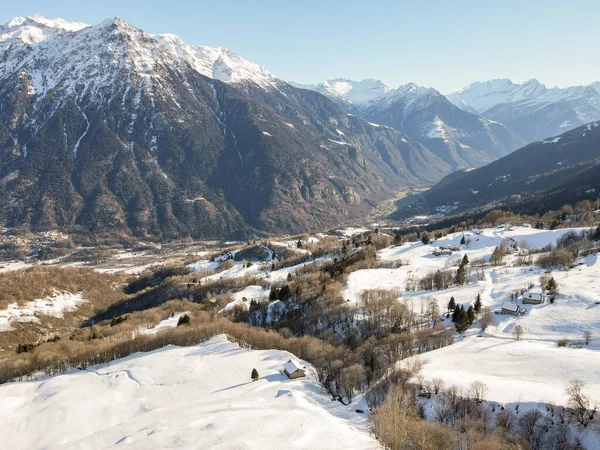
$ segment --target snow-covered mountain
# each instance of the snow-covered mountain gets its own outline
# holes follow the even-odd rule
[[[459,91],[448,95],[449,100],[463,110],[474,112],[493,120],[503,123],[516,131],[528,142],[542,140],[547,137],[559,134],[600,118],[600,81],[586,86],[577,86],[565,88],[548,88],[534,78],[519,85],[507,79],[498,79],[488,81],[472,83]]]
[[[253,233],[260,231],[305,231],[312,228],[325,228],[363,215],[400,186],[433,183],[452,169],[422,145],[396,130],[376,126],[349,114],[322,95],[292,87],[259,66],[225,49],[188,45],[174,35],[152,35],[116,17],[92,26],[34,16],[13,19],[0,27],[0,224],[29,227],[35,230],[55,228],[103,233],[113,232],[166,239]]]
[[[273,86],[277,79],[263,67],[239,57],[227,49],[188,45],[176,36],[170,34],[158,35],[148,34],[117,17],[106,20],[95,26],[69,22],[61,19],[49,20],[37,14],[26,18],[18,17],[0,27],[0,50],[4,59],[0,68],[0,81],[17,73],[27,73],[32,93],[38,102],[59,85],[69,95],[78,85],[81,93],[99,96],[109,80],[120,70],[132,67],[146,79],[165,60],[177,63],[172,69],[186,70],[187,64],[202,75],[230,83],[251,82],[264,87]],[[141,87],[151,90],[152,86],[145,80]]]
[[[300,87],[315,90],[329,97],[351,113],[360,115],[371,122],[391,127],[403,132],[426,146],[455,169],[463,167],[479,166],[503,156],[524,145],[524,141],[517,135],[502,124],[480,117],[476,113],[466,112],[455,106],[437,90],[410,83],[392,90],[380,81],[371,79],[356,81],[344,79],[334,79],[315,85],[296,85]]]

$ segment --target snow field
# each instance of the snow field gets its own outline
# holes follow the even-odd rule
[[[483,381],[488,387],[486,399],[505,403],[553,401],[564,405],[567,400],[564,388],[570,380],[577,378],[586,383],[585,391],[593,400],[600,401],[600,263],[596,254],[578,260],[579,265],[568,271],[551,272],[560,287],[555,304],[525,305],[519,299],[518,304],[527,311],[520,316],[493,314],[495,323],[482,333],[477,323],[452,345],[421,355],[424,365],[422,374],[426,379],[441,378],[447,385],[454,384],[466,391],[473,381]],[[377,255],[381,260],[402,261],[408,265],[395,269],[359,270],[351,274],[344,292],[345,298],[357,303],[360,292],[365,289],[398,289],[402,294],[398,301],[405,302],[417,313],[422,312],[427,298],[437,298],[440,309],[444,311],[451,296],[466,307],[474,302],[477,294],[481,294],[483,306],[498,311],[503,302],[510,301],[510,293],[533,283],[539,290],[539,279],[546,271],[536,266],[512,267],[517,255],[508,255],[504,258],[507,265],[485,269],[483,280],[441,291],[404,292],[407,278],[413,275],[420,278],[429,273],[446,268],[446,261],[467,255],[470,261],[482,258],[489,258],[494,248],[510,237],[519,244],[524,241],[528,248],[542,248],[550,244],[555,245],[557,239],[572,230],[578,232],[583,229],[540,230],[517,227],[511,230],[500,228],[482,230],[480,236],[465,232],[465,237],[472,241],[451,256],[435,256],[431,254],[435,247],[460,245],[462,233],[450,235],[426,245],[418,242],[381,250]],[[581,348],[557,348],[557,341],[564,338],[581,342],[585,331],[591,331],[595,337],[590,346]],[[521,341],[514,341],[513,330],[519,324],[525,330]]]
[[[3,449],[11,450],[18,449],[142,448],[281,449],[377,449],[379,444],[369,435],[368,416],[354,412],[357,407],[366,410],[363,399],[348,407],[334,401],[315,382],[312,367],[301,361],[307,368],[308,377],[292,380],[280,373],[283,364],[294,356],[284,351],[262,351],[242,349],[226,340],[224,336],[218,336],[200,345],[182,348],[170,346],[150,353],[136,354],[105,366],[92,367],[85,371],[74,370],[66,374],[34,382],[13,383],[0,386],[0,413],[4,417],[0,435]],[[254,367],[259,371],[260,379],[254,383],[250,379],[250,372]]]

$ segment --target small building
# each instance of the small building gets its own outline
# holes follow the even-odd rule
[[[516,316],[520,314],[521,310],[519,305],[515,303],[506,302],[502,304],[501,309],[501,314],[506,314]]]
[[[531,292],[527,292],[523,293],[523,304],[539,304],[544,303],[545,299],[546,301],[546,297],[543,293]]]
[[[437,256],[446,255],[448,255],[446,256],[452,255],[452,250],[447,248],[442,247],[438,247],[440,248],[437,248],[433,251],[433,255]]]
[[[285,374],[291,379],[299,378],[305,376],[305,370],[295,362],[290,359],[283,366]]]
[[[532,225],[529,223],[524,223],[521,225],[525,228],[532,228]]]

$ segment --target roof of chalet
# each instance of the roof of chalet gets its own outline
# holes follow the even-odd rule
[[[290,359],[290,360],[283,365],[284,369],[288,374],[292,374],[298,370],[304,371],[304,369],[298,364]]]
[[[515,304],[517,303],[504,302],[501,307],[504,311],[505,310],[516,312],[519,310],[519,305]]]

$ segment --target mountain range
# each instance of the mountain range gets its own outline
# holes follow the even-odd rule
[[[292,232],[329,227],[362,216],[401,186],[432,184],[453,169],[426,147],[393,128],[379,126],[349,114],[322,95],[290,86],[264,69],[224,49],[187,45],[174,35],[151,35],[115,17],[94,26],[34,16],[15,19],[0,27],[0,213],[4,226],[22,226],[36,230],[56,228],[78,232],[131,234],[146,238],[219,237],[233,235],[244,236],[258,232]]]
[[[587,121],[600,119],[600,85],[550,90],[534,80],[518,86],[505,79],[473,84],[447,97],[436,90],[411,83],[392,89],[379,80],[332,80],[315,85],[289,83],[225,48],[189,45],[173,34],[152,35],[116,17],[93,25],[35,16],[16,18],[0,27],[0,225],[35,230],[60,229],[72,233],[131,235],[150,239],[213,238],[319,230],[365,217],[374,207],[403,187],[429,187],[454,171],[481,166],[504,157],[533,140],[567,130]]]
[[[514,132],[503,125],[457,107],[435,89],[422,87],[412,83],[391,89],[378,80],[363,80],[358,82],[346,79],[334,79],[315,85],[302,85],[293,83],[297,87],[313,90],[329,97],[350,113],[359,115],[370,122],[392,127],[405,133],[413,139],[426,146],[455,170],[466,167],[480,166],[507,154],[524,145],[525,141]]]
[[[539,141],[551,136],[558,135],[582,125],[600,119],[600,82],[595,82],[589,85],[564,88],[548,88],[534,78],[519,85],[507,79],[497,79],[489,81],[473,83],[448,96],[455,105],[464,110],[476,113],[491,120],[501,122],[516,132],[527,142]]]

